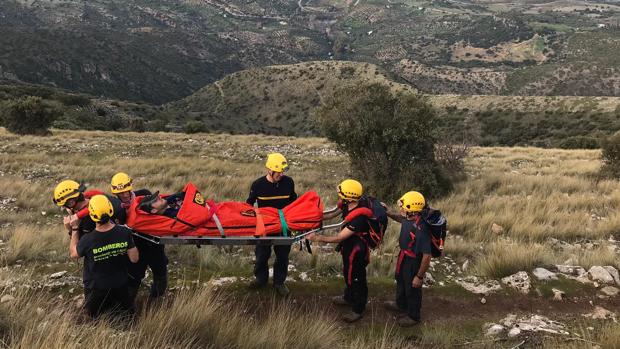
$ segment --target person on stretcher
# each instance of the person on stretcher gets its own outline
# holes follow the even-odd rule
[[[140,209],[150,214],[163,215],[172,218],[176,218],[185,197],[185,192],[178,192],[162,198],[159,194],[159,190],[151,195],[148,195],[143,198],[140,204]]]

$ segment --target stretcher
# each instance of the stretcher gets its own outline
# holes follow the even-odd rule
[[[321,233],[330,230],[340,229],[342,223],[335,223],[337,224],[326,225],[319,228],[301,232],[296,232],[290,236],[236,236],[230,237],[208,236],[178,236],[174,235],[160,236],[155,236],[133,230],[133,234],[137,237],[159,245],[194,245],[198,247],[205,245],[214,245],[218,246],[229,245],[292,245],[303,240],[307,236],[312,233]]]
[[[310,234],[340,227],[341,223],[324,226],[322,224],[324,206],[317,193],[311,191],[304,194],[283,209],[277,209],[269,207],[257,208],[243,202],[227,202],[217,203],[205,199],[192,183],[188,183],[183,190],[185,194],[182,204],[175,218],[162,215],[151,214],[140,209],[140,204],[144,197],[135,198],[128,210],[127,224],[134,232],[135,236],[157,244],[182,245],[290,245],[303,239]]]

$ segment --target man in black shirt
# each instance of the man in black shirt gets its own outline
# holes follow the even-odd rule
[[[89,217],[88,207],[90,198],[96,195],[102,195],[103,192],[96,190],[85,191],[82,185],[75,181],[71,180],[64,180],[55,187],[53,199],[54,203],[60,207],[64,208],[69,215],[64,218],[64,224],[71,236],[72,231],[77,231],[80,236],[89,233],[95,229],[95,222]],[[114,208],[114,213],[110,220],[117,224],[125,224],[126,218],[126,213],[124,209],[121,209],[121,202],[115,197],[111,196],[107,196]]]
[[[150,288],[149,300],[153,300],[160,296],[164,295],[167,288],[168,278],[168,270],[167,272],[168,259],[165,253],[164,245],[156,244],[141,238],[137,238],[134,243],[138,249],[140,256],[138,263],[130,263],[128,267],[129,269],[129,289],[132,300],[136,297],[142,281],[145,275],[148,266],[153,274],[153,282]],[[132,186],[133,180],[126,173],[120,172],[111,177],[111,191],[121,202],[123,208],[128,209],[135,197],[151,195],[150,191],[146,189],[142,189],[134,191]]]
[[[129,294],[127,283],[128,279],[127,263],[128,259],[133,263],[138,262],[139,258],[138,250],[135,246],[129,229],[115,224],[110,220],[114,213],[114,209],[108,198],[103,195],[96,195],[89,200],[89,216],[96,224],[96,229],[80,238],[77,231],[71,233],[70,254],[72,258],[84,257],[83,279],[85,292],[85,306],[89,315],[93,318],[98,318],[103,312],[108,310],[119,311],[131,316],[135,311],[134,303]]]
[[[367,303],[368,289],[366,274],[366,267],[369,261],[369,247],[361,236],[370,230],[367,216],[351,214],[356,210],[365,207],[361,201],[363,190],[361,183],[355,180],[349,179],[342,182],[338,187],[338,194],[342,203],[342,217],[345,221],[345,225],[336,236],[327,236],[311,234],[307,237],[311,241],[330,243],[338,243],[343,261],[343,274],[345,281],[345,288],[343,297],[335,297],[333,302],[339,305],[350,305],[353,309],[342,318],[347,322],[355,322],[362,318]]]
[[[431,244],[430,227],[426,220],[428,214],[425,199],[420,192],[411,191],[403,195],[398,202],[402,210],[399,214],[388,212],[390,218],[401,223],[401,228],[399,240],[400,251],[396,267],[395,277],[397,282],[396,295],[396,301],[385,303],[389,308],[404,312],[408,315],[400,318],[397,323],[402,326],[412,326],[420,323],[420,313],[422,302],[422,289],[423,281],[431,260]]]
[[[271,207],[279,209],[283,208],[297,199],[297,195],[295,191],[294,181],[283,173],[288,169],[288,165],[287,161],[283,155],[278,153],[273,153],[268,155],[266,165],[267,171],[267,175],[259,178],[252,183],[249,195],[246,202],[251,205],[257,204],[258,207]],[[274,245],[273,247],[276,257],[274,264],[274,274],[273,276],[274,286],[278,294],[284,297],[288,295],[289,291],[284,283],[286,279],[288,271],[289,253],[290,255],[291,245]],[[261,287],[267,284],[269,275],[268,272],[268,261],[271,255],[271,246],[267,246],[257,245],[255,250],[256,262],[254,271],[255,279],[249,286],[253,288]]]

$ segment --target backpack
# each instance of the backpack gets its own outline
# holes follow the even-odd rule
[[[431,253],[432,257],[436,258],[444,256],[444,245],[447,233],[447,219],[443,216],[439,210],[432,209],[428,209],[427,213],[424,216],[424,221],[428,224],[430,228],[431,246]]]
[[[367,217],[370,228],[368,232],[362,233],[358,233],[358,236],[366,243],[369,248],[374,249],[380,245],[383,239],[388,223],[388,218],[386,209],[380,204],[380,201],[372,197],[366,197],[363,199],[367,204],[363,207],[357,208],[350,212],[345,218],[347,222],[360,215],[363,215]]]

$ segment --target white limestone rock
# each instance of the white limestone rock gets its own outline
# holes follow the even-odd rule
[[[558,278],[556,274],[544,268],[535,268],[532,272],[532,273],[537,279],[542,281],[557,280]]]
[[[502,278],[501,281],[505,284],[516,289],[520,292],[524,294],[528,294],[531,287],[531,283],[528,274],[524,271],[520,271],[516,273],[507,277]]]
[[[588,271],[588,276],[590,280],[603,284],[614,284],[615,282],[614,278],[606,268],[601,266],[592,266]]]

